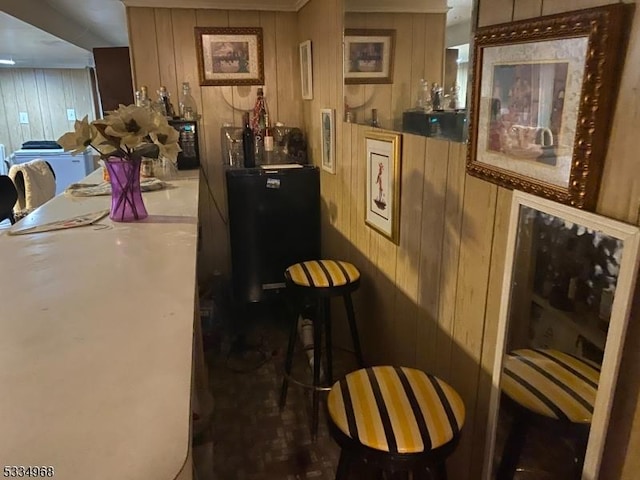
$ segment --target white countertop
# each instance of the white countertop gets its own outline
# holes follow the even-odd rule
[[[0,229],[0,465],[54,466],[56,479],[154,480],[175,479],[187,462],[190,440],[190,404],[197,237],[198,171],[180,172],[169,189],[142,194],[150,217],[138,223],[114,223],[106,216],[98,225],[30,235],[10,236]],[[70,198],[61,194],[21,221],[22,225],[44,223],[109,208],[110,197]],[[87,182],[99,180],[99,171],[87,177]]]

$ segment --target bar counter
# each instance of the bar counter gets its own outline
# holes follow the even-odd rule
[[[142,194],[150,217],[136,223],[116,223],[106,217],[93,226],[11,237],[0,229],[0,466],[53,467],[55,479],[93,479],[191,479],[192,473],[190,448],[192,367],[197,240],[198,171],[175,173],[167,189]],[[59,195],[14,226],[31,226],[110,208],[110,196],[78,198]],[[96,170],[84,182],[99,183],[102,174]]]

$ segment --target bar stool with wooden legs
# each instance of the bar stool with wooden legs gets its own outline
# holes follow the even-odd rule
[[[358,367],[364,367],[351,295],[359,286],[360,274],[357,268],[349,262],[330,260],[313,260],[294,264],[286,269],[285,278],[288,296],[293,314],[284,369],[284,376],[281,389],[280,402],[280,409],[285,407],[289,381],[313,390],[313,413],[311,433],[314,439],[317,435],[320,393],[329,390],[333,380],[330,302],[331,297],[343,297]],[[313,321],[313,382],[310,386],[290,377],[297,335],[297,326],[299,316],[309,304],[314,305],[317,313]],[[321,382],[320,373],[323,330],[325,339],[325,383]]]
[[[382,473],[393,475],[397,473],[412,474],[413,480],[427,478],[435,480],[447,480],[445,460],[457,447],[465,417],[464,405],[458,393],[446,383],[438,378],[413,368],[386,366],[377,366],[353,371],[332,386],[327,402],[330,434],[342,449],[335,480],[347,480],[351,465],[356,461],[364,462]]]

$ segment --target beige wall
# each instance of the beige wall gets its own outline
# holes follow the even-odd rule
[[[304,126],[300,91],[296,13],[197,9],[139,8],[130,6],[127,10],[134,82],[136,86],[147,85],[150,92],[155,92],[164,84],[170,93],[173,104],[177,106],[179,89],[183,81],[188,81],[202,117],[199,128],[202,166],[206,179],[201,182],[200,220],[202,228],[203,251],[200,257],[199,274],[203,279],[217,272],[228,274],[230,266],[227,225],[226,195],[221,156],[220,129],[225,123],[241,127],[242,112],[253,108],[258,86],[231,87],[199,86],[194,27],[263,27],[265,90],[272,122],[282,122],[287,125]]]
[[[56,140],[65,132],[73,129],[74,122],[67,119],[67,109],[74,109],[78,120],[88,114],[90,120],[94,120],[94,110],[89,73],[82,69],[35,69],[1,68],[0,73],[0,102],[4,108],[0,111],[0,143],[5,145],[7,155],[20,148],[23,142],[31,140]],[[19,122],[19,112],[27,112],[29,123],[24,125]]]
[[[364,351],[371,363],[386,362],[420,367],[439,375],[462,393],[468,413],[462,442],[449,464],[452,479],[473,480],[479,478],[483,459],[486,421],[511,193],[505,189],[465,174],[465,146],[407,134],[403,135],[402,187],[399,246],[393,244],[364,225],[363,136],[368,127],[337,122],[337,174],[321,173],[323,254],[351,260],[363,271],[362,288],[354,295]],[[235,118],[223,96],[225,91],[234,103],[236,89],[225,87],[197,87],[194,44],[190,32],[194,25],[263,25],[267,18],[290,23],[299,37],[285,41],[297,52],[297,41],[313,40],[314,100],[300,101],[296,53],[282,61],[279,52],[276,69],[287,67],[293,94],[277,96],[300,114],[309,139],[311,157],[317,165],[320,151],[319,120],[320,108],[334,108],[340,120],[343,106],[341,36],[342,0],[310,0],[296,16],[291,14],[144,9],[129,9],[130,24],[144,27],[131,35],[137,84],[147,83],[153,90],[162,80],[176,96],[170,78],[190,80],[196,88],[196,99],[204,105],[206,168],[213,175],[217,152],[218,127],[224,119]],[[640,183],[635,153],[638,100],[634,93],[640,81],[640,12],[636,12],[634,25],[603,180],[598,212],[637,224]],[[634,453],[640,449],[640,416],[637,409],[640,372],[640,320],[637,309],[632,316],[601,479],[635,478],[640,460]],[[591,7],[598,1],[546,2],[539,0],[480,0],[480,19],[484,25],[557,11],[559,4],[567,8]],[[224,227],[218,220],[211,225],[206,247],[213,252],[215,267],[227,261],[226,238],[220,238]],[[216,217],[210,202],[201,212],[203,224]],[[213,176],[212,188],[217,199],[222,195],[221,178]],[[344,322],[335,321],[336,336],[345,339]],[[336,309],[336,321],[341,317],[341,309]],[[173,32],[173,36],[159,34],[164,31]]]
[[[372,29],[395,29],[395,49],[393,63],[393,84],[344,85],[345,102],[351,108],[357,123],[365,124],[371,120],[371,109],[377,109],[380,127],[401,131],[402,123],[402,112],[413,107],[417,98],[419,81],[424,78],[430,85],[434,82],[443,84],[446,14],[398,13],[361,13],[347,12],[345,16],[345,28]]]

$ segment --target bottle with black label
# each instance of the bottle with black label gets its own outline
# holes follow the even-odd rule
[[[249,113],[245,111],[243,119],[244,126],[242,136],[243,145],[244,165],[245,168],[254,168],[256,164],[255,159],[255,151],[254,136],[253,131],[251,127]]]

